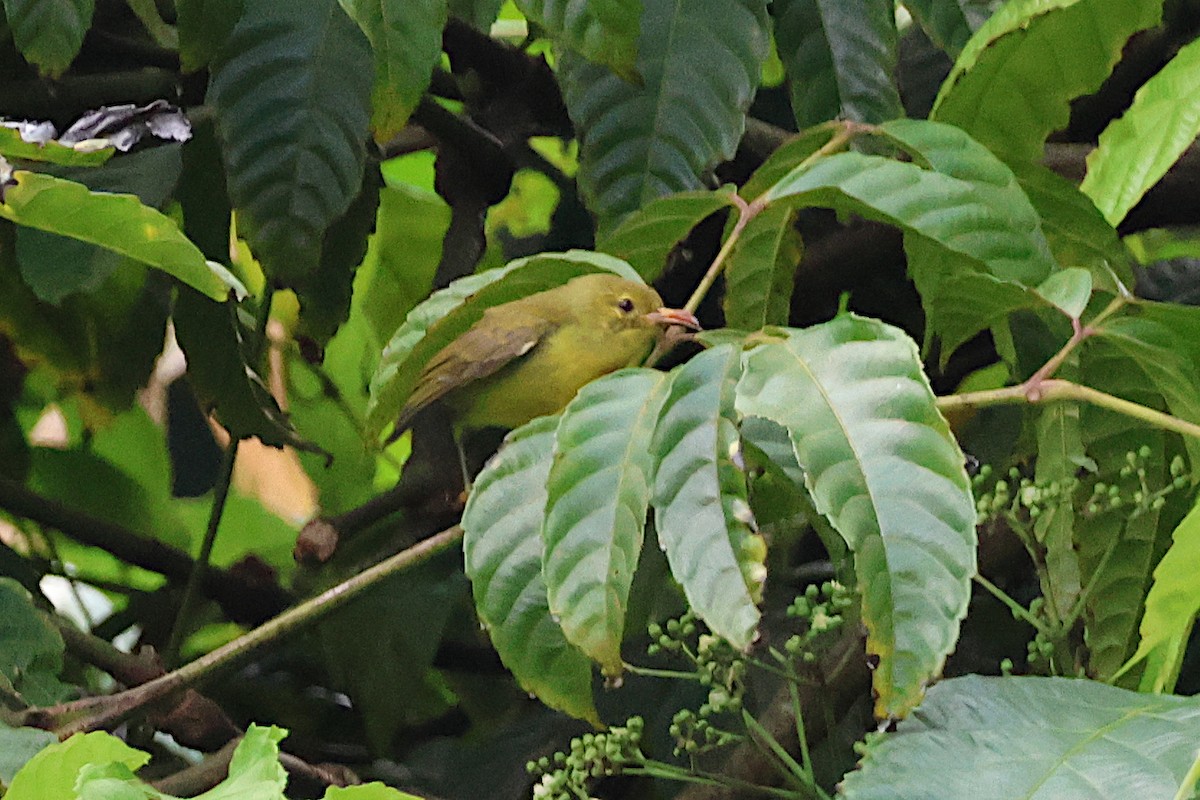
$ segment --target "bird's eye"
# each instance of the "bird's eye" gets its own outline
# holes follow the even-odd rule
[[[634,304],[633,300],[627,297],[623,297],[618,302],[618,307],[622,312],[627,313],[634,311]]]

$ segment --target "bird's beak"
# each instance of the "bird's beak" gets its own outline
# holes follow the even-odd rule
[[[664,308],[645,314],[645,318],[653,323],[665,326],[679,326],[698,331],[701,327],[694,313],[681,309]]]

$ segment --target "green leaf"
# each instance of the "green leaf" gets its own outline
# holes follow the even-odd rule
[[[322,800],[423,800],[418,796],[399,791],[380,782],[376,781],[368,783],[345,787],[329,786]]]
[[[551,707],[599,724],[592,697],[590,660],[567,641],[550,612],[541,569],[543,548],[540,533],[546,499],[546,482],[552,462],[554,435],[559,420],[558,416],[538,418],[507,435],[504,446],[477,477],[463,515],[465,572],[472,582],[477,612],[503,662],[512,672],[520,685]]]
[[[1111,71],[1130,35],[1160,22],[1162,1],[1128,0],[1012,0],[995,13],[967,43],[939,94],[930,118],[957,125],[1010,163],[1029,163],[1040,160],[1048,135],[1067,126],[1071,100],[1096,90]]]
[[[1200,608],[1200,587],[1195,580],[1195,565],[1200,559],[1200,506],[1196,506],[1174,530],[1171,545],[1154,570],[1152,583],[1145,599],[1145,609],[1140,625],[1140,641],[1130,663],[1145,660],[1148,667],[1142,678],[1142,690],[1157,693],[1173,691],[1190,633]]]
[[[1082,582],[1093,587],[1086,600],[1086,629],[1089,654],[1088,673],[1102,680],[1110,680],[1134,650],[1141,613],[1155,561],[1166,547],[1158,509],[1133,515],[1127,505],[1105,509],[1102,504],[1095,514],[1076,517],[1076,541]],[[1144,465],[1146,483],[1157,488],[1167,479],[1166,458],[1167,437],[1161,430],[1123,414],[1086,404],[1082,408],[1081,428],[1087,453],[1100,466],[1096,479],[1110,485],[1122,485],[1127,493],[1133,492],[1140,478],[1125,478],[1119,473],[1127,464],[1127,454],[1149,446],[1151,455]],[[1082,384],[1161,410],[1165,405],[1163,398],[1148,378],[1145,366],[1109,343],[1089,337],[1080,353]]]
[[[745,113],[754,95],[768,50],[768,25],[764,0],[696,0],[685,7],[674,0],[644,0],[643,22],[638,44],[637,70],[643,80],[640,85],[630,84],[604,67],[567,52],[559,59],[559,75],[567,107],[581,141],[579,183],[590,208],[599,216],[601,233],[612,229],[622,218],[659,196],[701,188],[703,176],[718,162],[732,157],[743,132]]]
[[[383,179],[376,164],[366,168],[361,189],[345,213],[330,225],[323,238],[320,261],[315,270],[302,281],[296,292],[301,308],[301,314],[295,335],[297,339],[315,342],[322,350],[350,314],[354,276],[367,251],[369,237],[375,228]]]
[[[134,195],[93,192],[78,183],[38,173],[14,171],[15,185],[5,188],[0,205],[0,216],[26,226],[95,244],[166,272],[213,299],[225,299],[230,289],[229,285],[169,217],[145,205]]]
[[[1047,580],[1042,592],[1052,606],[1056,620],[1068,619],[1082,591],[1081,572],[1075,545],[1076,537],[1075,524],[1076,518],[1072,495],[1065,488],[1074,477],[1086,459],[1082,437],[1079,404],[1071,402],[1057,402],[1042,410],[1036,421],[1037,445],[1036,482],[1046,487],[1056,483],[1065,490],[1062,495],[1043,504],[1033,527],[1035,537],[1045,550]]]
[[[990,16],[995,0],[905,0],[904,5],[913,15],[934,44],[953,58],[957,58],[972,35]]]
[[[670,254],[702,220],[732,204],[732,191],[724,188],[716,191],[681,192],[652,200],[629,216],[600,241],[597,249],[627,261],[646,282],[655,280],[662,273]]]
[[[238,318],[237,305],[231,301],[220,305],[188,292],[181,292],[176,299],[173,315],[177,339],[187,358],[189,378],[206,411],[216,409],[218,419],[235,439],[257,436],[264,444],[275,447],[291,445],[300,449],[314,450],[314,446],[299,437],[243,351],[244,329]]]
[[[413,309],[390,340],[371,379],[366,432],[369,439],[375,439],[386,425],[395,420],[427,361],[481,318],[487,308],[562,284],[579,275],[607,271],[635,281],[640,280],[635,272],[624,262],[606,255],[584,251],[570,251],[565,253],[545,253],[511,262],[506,266],[456,280]]]
[[[791,298],[802,249],[799,233],[794,228],[794,211],[783,204],[767,208],[749,221],[731,252],[725,268],[725,292],[723,303],[726,324],[731,327],[754,330],[770,325],[786,325],[789,317]]]
[[[635,82],[638,78],[636,65],[638,54],[639,22],[642,12],[642,0],[517,0],[516,5],[528,19],[546,29],[547,33],[560,44],[594,62],[608,66],[613,72],[628,81]]]
[[[734,412],[734,391],[740,367],[740,350],[732,344],[708,349],[675,370],[651,447],[657,460],[653,501],[656,532],[676,580],[681,584],[690,605],[711,630],[742,650],[752,643],[760,616],[757,606],[765,576],[765,545],[757,531],[748,501],[745,474],[735,461],[739,445]]]
[[[480,31],[488,32],[491,26],[496,20],[504,0],[449,0],[449,9],[451,14],[467,23]]]
[[[0,724],[0,786],[9,786],[20,768],[46,747],[57,742],[57,737],[51,732],[35,728],[24,727],[20,728],[11,728]]]
[[[0,577],[0,652],[5,653],[0,663],[0,673],[30,705],[51,705],[64,699],[71,690],[57,679],[63,665],[64,642],[57,629],[39,613],[32,603],[28,592],[16,581],[6,577]]]
[[[113,272],[128,264],[125,258],[114,252],[77,239],[68,238],[36,229],[20,227],[16,233],[16,254],[24,281],[39,299],[57,306],[67,297],[78,292],[85,293],[95,292]]]
[[[919,713],[899,724],[898,729],[871,748],[858,769],[846,775],[842,788],[845,800],[902,800],[931,797],[931,776],[937,776],[936,797],[969,797],[975,800],[1040,800],[1172,797],[1195,759],[1195,740],[1200,734],[1200,707],[1194,698],[1138,694],[1091,681],[1060,678],[966,676],[933,685]]]
[[[811,158],[827,145],[840,127],[833,124],[815,126],[786,140],[768,156],[766,160],[756,169],[743,185],[739,192],[740,196],[749,201],[757,198],[802,164]],[[849,143],[844,143],[836,151],[845,150]]]
[[[3,0],[3,7],[14,43],[26,60],[37,67],[42,74],[51,78],[57,78],[68,68],[80,50],[84,37],[91,25],[95,0]]]
[[[823,205],[855,213],[899,226],[906,233],[916,233],[958,255],[978,261],[987,272],[997,278],[1027,286],[1036,285],[1049,276],[1054,266],[1040,231],[1040,222],[1036,215],[1015,184],[998,186],[985,183],[985,175],[1000,177],[979,161],[971,160],[973,167],[985,167],[968,179],[877,156],[848,152],[827,157],[807,169],[794,171],[773,186],[768,193],[768,202],[786,201],[793,206]]]
[[[869,651],[880,658],[874,673],[877,716],[902,717],[919,702],[923,688],[937,674],[956,641],[959,622],[965,616],[975,564],[975,512],[960,451],[937,409],[914,344],[902,331],[872,320],[845,314],[828,323],[804,330],[788,330],[786,341],[760,345],[747,353],[737,401],[741,414],[767,418],[788,429],[814,505],[832,523],[853,551]]]
[[[1178,334],[1155,320],[1123,316],[1106,321],[1093,338],[1110,346],[1134,361],[1154,389],[1163,397],[1171,414],[1190,422],[1200,423],[1200,373],[1195,362],[1181,349]],[[1192,437],[1184,437],[1191,463],[1200,463],[1200,442]]]
[[[343,8],[359,25],[371,43],[375,62],[375,80],[372,92],[372,114],[371,127],[378,141],[387,141],[402,129],[428,87],[434,66],[438,63],[442,50],[441,33],[448,16],[447,0],[339,0]]]
[[[76,778],[82,768],[90,764],[118,763],[134,771],[150,761],[149,754],[133,749],[116,737],[105,732],[77,733],[65,741],[51,744],[29,760],[14,778],[5,795],[5,800],[59,800],[78,797],[75,791]]]
[[[248,797],[257,800],[285,800],[284,789],[289,778],[279,759],[278,743],[286,736],[287,731],[276,727],[263,727],[252,724],[234,750],[225,780],[197,797],[203,800],[241,800]],[[81,767],[73,796],[83,800],[179,800],[174,797],[158,791],[135,776],[129,764],[117,761],[105,763],[98,760]]]
[[[26,142],[16,129],[0,126],[0,157],[38,161],[66,166],[97,166],[106,162],[115,153],[115,148],[111,146],[98,150],[79,150],[72,146],[61,145],[57,140],[40,143]]]
[[[1163,69],[1139,88],[1130,107],[1101,133],[1098,145],[1087,157],[1088,169],[1079,189],[1092,199],[1111,225],[1118,225],[1151,187],[1157,183],[1200,133],[1200,99],[1193,90],[1200,77],[1200,42],[1192,42],[1179,50]]]
[[[670,381],[665,373],[647,369],[620,370],[584,386],[563,412],[554,440],[554,459],[546,486],[548,495],[542,532],[544,547],[542,574],[547,587],[550,612],[558,619],[566,639],[599,664],[606,675],[619,675],[623,668],[620,650],[631,583],[640,555],[653,481],[654,462],[648,446]]]
[[[316,267],[325,229],[347,209],[361,186],[370,110],[371,48],[365,36],[334,0],[299,0],[283,3],[267,0],[245,0],[245,11],[211,70],[208,100],[214,108],[223,142],[230,194],[239,215],[239,227],[269,278],[278,285],[291,286]]]
[[[1016,173],[1022,189],[1042,219],[1042,228],[1056,262],[1067,267],[1084,267],[1090,271],[1095,286],[1113,294],[1121,293],[1118,282],[1124,287],[1134,286],[1131,254],[1113,227],[1109,225],[1089,198],[1081,192],[1076,184],[1037,163],[1015,167]]]
[[[207,66],[225,42],[243,13],[243,0],[176,0],[177,23],[180,61],[184,72],[194,72]]]
[[[1072,267],[1054,273],[1036,288],[1037,294],[1072,319],[1078,320],[1087,306],[1091,298],[1093,282],[1092,275],[1088,270],[1078,267]]]
[[[788,76],[793,113],[800,129],[837,117],[875,124],[902,116],[903,112],[896,83],[898,33],[896,28],[894,3],[889,0],[775,0],[771,9],[776,21],[776,44]]]

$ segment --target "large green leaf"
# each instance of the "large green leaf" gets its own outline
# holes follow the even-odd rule
[[[789,317],[791,296],[802,250],[800,237],[794,226],[794,211],[783,204],[766,208],[747,223],[726,264],[724,276],[726,285],[723,304],[726,326],[746,330],[756,330],[768,325],[786,325]]]
[[[1157,554],[1162,553],[1161,537],[1170,530],[1160,531],[1160,511],[1152,509],[1133,515],[1127,504],[1114,509],[1101,507],[1094,513],[1076,515],[1075,534],[1082,582],[1093,587],[1086,599],[1086,627],[1089,656],[1087,673],[1103,680],[1111,679],[1133,651],[1144,601]],[[1146,482],[1156,490],[1166,478],[1166,435],[1160,430],[1128,416],[1087,404],[1082,407],[1081,427],[1087,454],[1100,467],[1095,479],[1110,485],[1123,485],[1125,493],[1131,493],[1138,478],[1123,478],[1120,473],[1127,464],[1127,454],[1149,446],[1150,457],[1143,466]],[[1125,353],[1102,340],[1088,341],[1080,354],[1081,377],[1083,384],[1159,410],[1166,406],[1163,398],[1146,375],[1145,367]]]
[[[74,790],[77,777],[81,770],[90,764],[105,764],[118,763],[130,769],[138,769],[149,761],[150,755],[132,748],[116,737],[106,732],[94,732],[86,734],[77,733],[65,741],[52,744],[30,759],[14,778],[5,795],[6,800],[49,800],[53,798],[77,798]]]
[[[298,0],[282,3],[271,0],[246,0],[244,13],[211,70],[208,100],[215,109],[222,138],[231,197],[239,213],[239,227],[271,281],[289,287],[316,267],[325,229],[341,215],[358,193],[362,176],[369,118],[372,68],[370,43],[335,0]]]
[[[966,135],[949,126],[925,122],[899,121],[882,125],[882,132],[928,166],[853,152],[840,153],[796,169],[778,181],[765,195],[771,203],[783,201],[792,206],[826,206],[894,224],[904,231],[910,270],[924,297],[930,330],[944,338],[943,358],[965,340],[1014,309],[1043,303],[1027,289],[1041,283],[1055,269],[1038,217],[1007,167]]]
[[[756,531],[748,500],[745,474],[734,459],[738,446],[734,407],[734,390],[740,367],[740,352],[733,345],[721,345],[706,351],[675,370],[652,445],[658,463],[653,498],[656,531],[675,578],[682,586],[690,605],[713,632],[729,640],[736,647],[746,649],[753,640],[760,615],[755,602],[761,599],[765,551],[761,537]]]
[[[607,271],[635,281],[641,279],[625,262],[602,254],[583,251],[571,251],[564,253],[546,253],[514,261],[503,267],[459,279],[414,308],[390,340],[384,351],[371,382],[366,434],[372,439],[397,417],[426,362],[480,319],[487,308],[562,284],[579,275]]]
[[[1157,183],[1200,133],[1200,100],[1193,89],[1200,78],[1200,42],[1192,42],[1182,48],[1160,72],[1148,80],[1137,92],[1131,105],[1121,117],[1110,124],[1100,136],[1098,146],[1087,158],[1088,171],[1080,187],[1081,191],[1091,198],[1110,224],[1117,225],[1153,185]]]
[[[637,81],[637,69],[639,22],[642,11],[642,0],[517,0],[516,5],[530,20],[542,26],[559,43],[593,61],[607,66],[626,80]]]
[[[500,656],[522,687],[553,708],[598,723],[591,690],[591,661],[568,641],[550,612],[542,570],[542,540],[540,534],[547,494],[546,483],[553,458],[553,443],[558,417],[541,417],[510,433],[501,449],[477,477],[463,515],[465,570],[472,583],[477,613]]]
[[[1131,254],[1115,229],[1109,225],[1090,199],[1080,191],[1076,184],[1038,164],[1027,164],[1014,167],[1022,189],[1042,219],[1042,229],[1056,261],[1064,267],[1085,267],[1092,275],[1095,286],[1113,294],[1119,294],[1118,280],[1125,288],[1134,285]]]
[[[1123,315],[1105,322],[1098,331],[1095,341],[1105,343],[1131,359],[1138,366],[1155,390],[1164,398],[1171,413],[1189,422],[1200,423],[1200,368],[1180,346],[1180,337],[1176,332],[1155,320]],[[1200,441],[1192,437],[1186,437],[1185,442],[1192,464],[1200,463]]]
[[[823,205],[849,211],[896,225],[906,232],[916,233],[958,255],[978,261],[993,277],[1031,287],[1045,279],[1054,267],[1044,239],[1040,234],[1040,220],[1027,202],[1016,201],[1020,189],[987,185],[979,179],[970,180],[883,157],[846,152],[823,159],[807,169],[794,171],[774,185],[767,195],[769,202],[785,201],[795,206]]]
[[[555,456],[547,484],[548,497],[542,534],[544,544],[543,569],[551,613],[557,617],[567,639],[600,665],[607,675],[616,675],[622,671],[621,647],[630,587],[640,554],[653,480],[654,461],[648,446],[670,382],[666,374],[648,369],[621,370],[584,386],[565,410],[555,435]]]
[[[704,174],[718,162],[732,157],[744,128],[744,116],[758,85],[762,63],[768,52],[768,27],[764,0],[698,0],[685,4],[672,0],[645,0],[636,64],[643,83],[629,83],[606,68],[566,52],[559,61],[559,74],[567,107],[581,141],[579,182],[592,210],[598,215],[602,232],[610,229],[625,216],[661,195],[700,188]]]
[[[240,800],[245,797],[260,800],[286,800],[284,791],[288,778],[287,772],[281,764],[278,744],[286,735],[286,731],[276,727],[264,727],[252,724],[234,750],[224,779],[201,795],[206,800]],[[105,761],[98,759],[81,767],[71,796],[83,800],[178,800],[173,796],[159,791],[136,776],[127,760]]]
[[[4,12],[15,44],[27,61],[36,66],[46,77],[57,78],[68,68],[81,48],[84,37],[91,25],[96,0],[3,0]]]
[[[742,414],[767,418],[788,429],[815,506],[832,523],[853,551],[869,651],[880,658],[874,673],[877,714],[882,717],[904,717],[920,699],[923,688],[937,673],[956,642],[959,622],[965,616],[975,564],[975,514],[961,453],[937,409],[914,344],[903,332],[874,320],[845,315],[807,330],[786,330],[786,339],[757,346],[747,354],[736,403]]]
[[[934,44],[943,50],[953,58],[957,58],[972,35],[989,17],[998,0],[905,0],[904,5],[914,16]]]
[[[661,274],[672,250],[705,218],[731,205],[731,190],[681,192],[653,200],[630,215],[600,242],[597,249],[626,260],[647,281],[653,281]]]
[[[447,0],[339,0],[349,15],[357,22],[371,42],[375,63],[375,80],[372,96],[372,128],[378,140],[385,141],[393,137],[405,124],[416,107],[429,84],[433,69],[441,55],[441,33],[448,16]]]
[[[243,11],[243,0],[176,0],[177,19],[176,24],[178,32],[180,62],[184,71],[196,71],[207,66],[232,31]]]
[[[847,774],[842,787],[845,800],[906,800],[931,797],[982,800],[1113,800],[1173,797],[1195,759],[1195,742],[1200,733],[1200,703],[1194,698],[1138,694],[1091,681],[1056,678],[997,678],[970,676],[949,680],[932,687],[918,714],[900,723],[898,730],[870,749],[857,770]]]
[[[1007,161],[1024,164],[1040,160],[1047,136],[1067,125],[1071,100],[1094,91],[1110,73],[1130,35],[1160,22],[1162,0],[1013,0],[996,12],[967,43],[941,90],[930,118],[960,126]]]
[[[902,116],[903,112],[895,79],[897,63],[897,31],[892,0],[775,0],[771,9],[776,21],[775,31],[776,45],[787,72],[794,116],[800,129],[831,119],[842,118],[863,122],[876,123]]]
[[[231,286],[222,277],[222,271],[207,262],[200,250],[184,236],[173,220],[143,203],[133,195],[90,191],[81,184],[38,173],[15,171],[12,176],[17,183],[4,188],[0,205],[0,216],[19,224],[97,245],[164,271],[211,298],[225,299]]]
[[[1200,559],[1200,507],[1195,507],[1173,532],[1171,545],[1153,572],[1153,582],[1145,599],[1145,609],[1140,625],[1140,640],[1133,661],[1146,660],[1146,668],[1142,680],[1142,689],[1153,692],[1172,691],[1196,616],[1200,609],[1200,583],[1195,582],[1195,565]]]

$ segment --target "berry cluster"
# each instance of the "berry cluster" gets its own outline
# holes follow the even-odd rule
[[[618,774],[628,766],[638,766],[646,762],[640,748],[644,724],[640,717],[631,717],[624,726],[610,728],[605,732],[589,733],[572,739],[567,753],[557,752],[551,757],[544,757],[526,764],[527,771],[540,778],[533,788],[533,799],[538,800],[585,800],[590,797],[586,786],[590,780]]]

